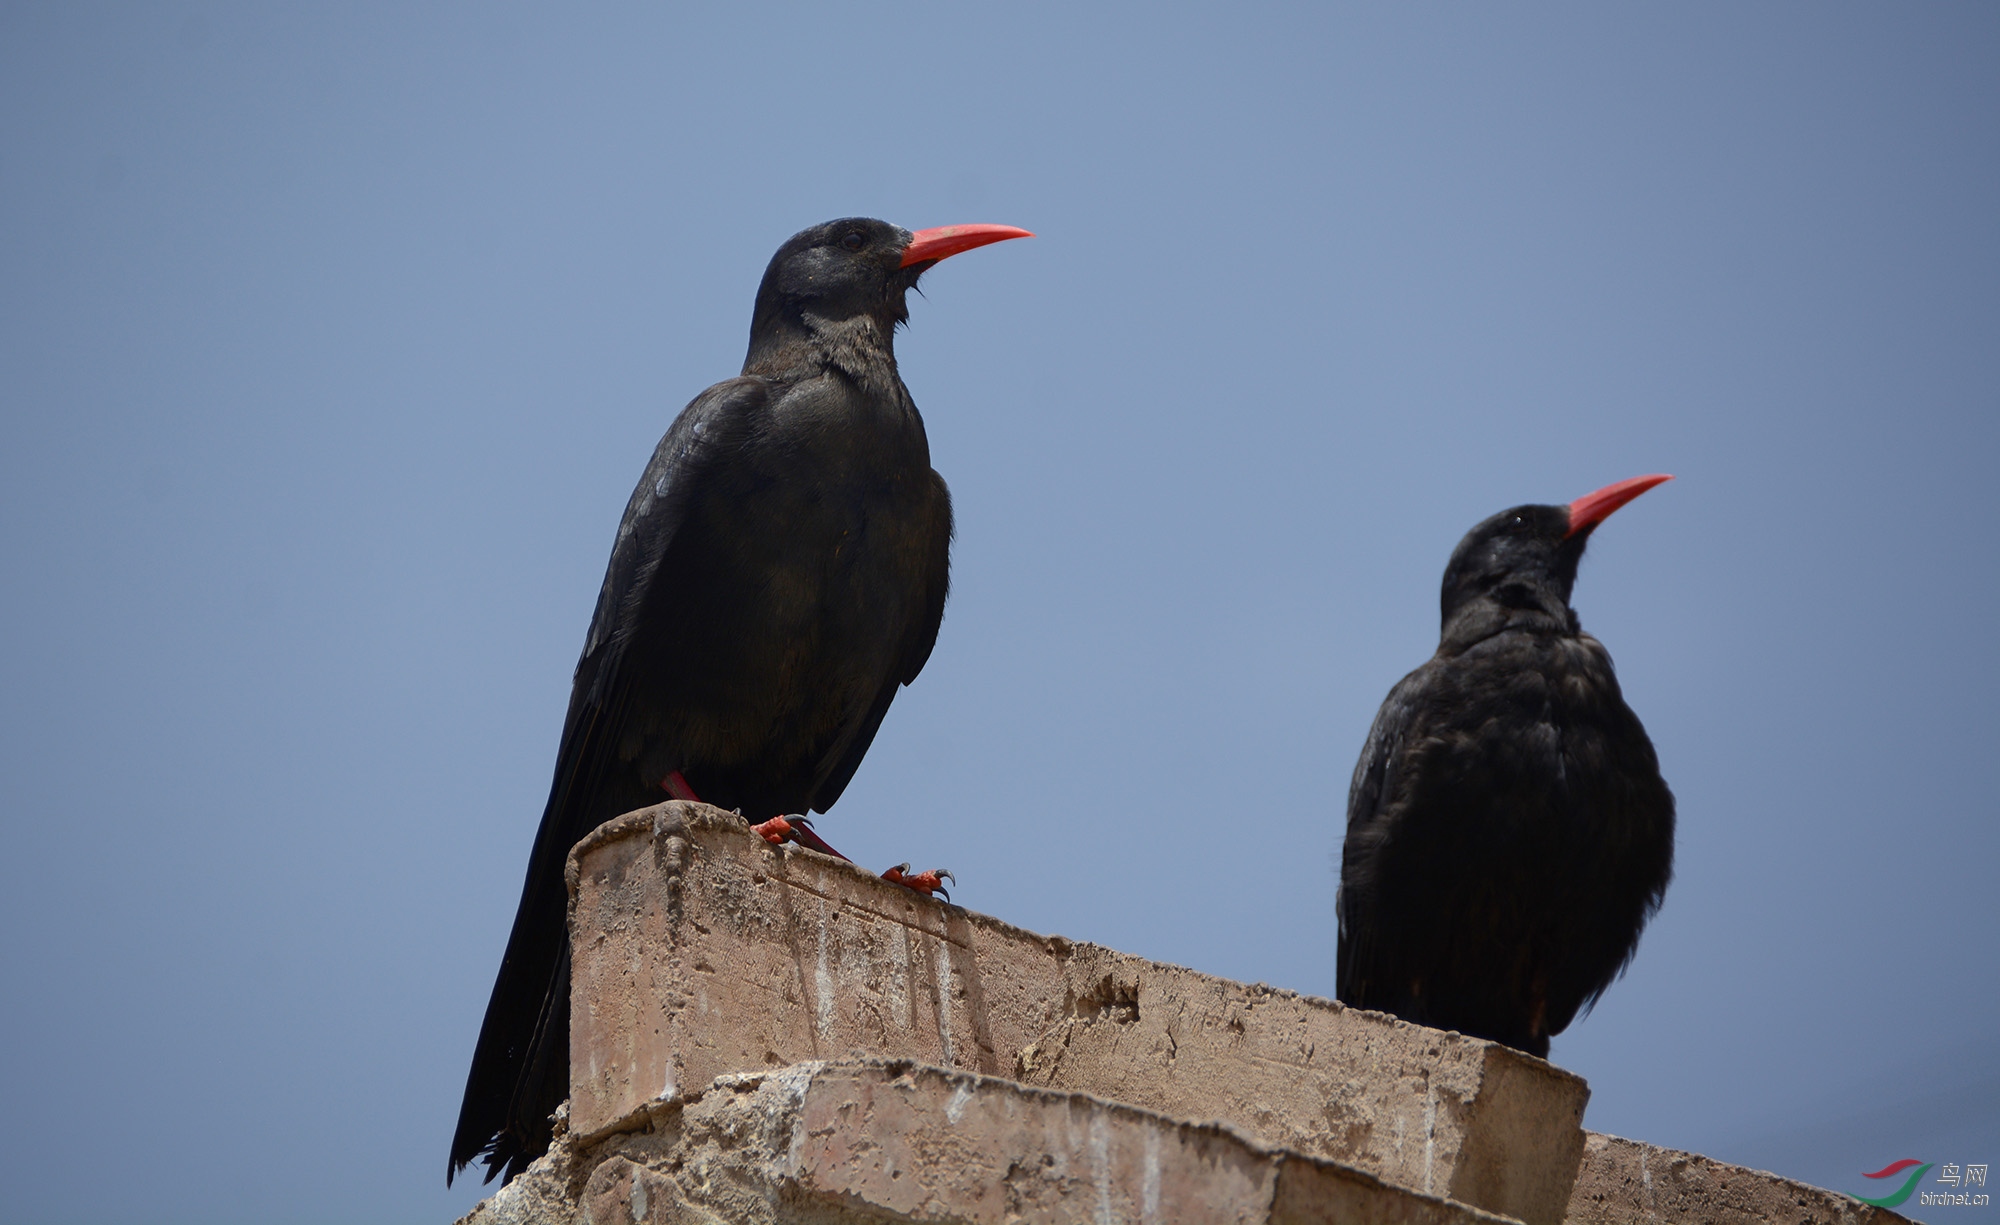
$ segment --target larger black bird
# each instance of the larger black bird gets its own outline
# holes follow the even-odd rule
[[[931,265],[955,253],[1029,233],[1009,226],[949,226],[912,233],[876,219],[843,219],[809,229],[788,240],[772,258],[757,293],[743,375],[710,387],[683,410],[660,442],[626,508],[575,677],[553,780],[506,953],[484,1018],[451,1150],[447,1180],[477,1157],[510,1179],[549,1146],[552,1114],[568,1089],[569,963],[563,863],[574,843],[605,820],[673,794],[739,810],[752,821],[829,808],[848,785],[900,686],[914,680],[932,652],[946,599],[952,519],[947,487],[931,466],[924,424],[897,370],[892,334],[907,318],[905,295]]]
[[[1565,506],[1527,505],[1503,512],[1476,526],[1458,545],[1443,577],[1441,642],[1434,657],[1395,685],[1379,711],[1351,783],[1339,896],[1337,994],[1348,1004],[1497,1041],[1546,1058],[1550,1040],[1602,994],[1628,963],[1670,880],[1675,805],[1644,728],[1623,700],[1608,652],[1581,628],[1568,599],[1591,531],[1616,509],[1670,477],[1643,476],[1614,484]]]

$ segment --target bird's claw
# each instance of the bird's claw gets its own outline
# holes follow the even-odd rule
[[[789,842],[843,860],[848,858],[820,837],[808,817],[802,814],[775,817],[760,824],[751,824],[751,830],[770,844],[777,845]]]
[[[910,864],[906,862],[882,872],[882,879],[909,888],[926,896],[941,895],[948,903],[950,899],[949,891],[944,888],[942,881],[947,879],[957,883],[952,873],[945,869],[934,869],[912,874]]]
[[[809,821],[803,816],[796,815],[791,817],[781,816],[775,817],[760,824],[751,825],[752,831],[769,843],[775,845],[798,840],[798,832],[802,828],[810,832]]]

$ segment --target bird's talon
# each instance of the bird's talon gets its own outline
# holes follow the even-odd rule
[[[945,901],[950,902],[949,892],[944,888],[942,881],[948,879],[955,883],[955,876],[947,869],[934,869],[919,873],[912,873],[910,864],[906,862],[882,872],[882,879],[909,888],[926,896],[941,895]]]
[[[803,818],[788,819],[782,815],[752,826],[752,831],[772,845],[778,845],[796,839],[795,823],[803,823]]]

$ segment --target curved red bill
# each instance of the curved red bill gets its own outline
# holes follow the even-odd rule
[[[1607,486],[1578,498],[1569,505],[1570,525],[1564,537],[1571,537],[1594,527],[1620,508],[1645,492],[1674,478],[1665,474],[1654,474],[1629,478]]]
[[[901,267],[908,267],[918,263],[940,260],[974,248],[1005,240],[1033,236],[1031,232],[1017,227],[988,224],[971,224],[929,228],[916,231],[901,260]]]

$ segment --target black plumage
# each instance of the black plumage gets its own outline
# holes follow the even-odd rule
[[[1608,652],[1581,627],[1568,600],[1591,531],[1619,506],[1669,477],[1623,481],[1564,506],[1521,506],[1477,525],[1458,545],[1444,574],[1441,642],[1434,657],[1395,685],[1379,711],[1352,780],[1338,900],[1338,995],[1348,1004],[1490,1039],[1545,1058],[1551,1038],[1596,1001],[1627,965],[1671,878],[1675,806],[1647,734],[1622,697]]]
[[[853,776],[900,686],[914,680],[931,653],[946,601],[952,517],[947,487],[931,466],[924,425],[895,365],[893,331],[908,318],[904,295],[939,258],[1027,231],[989,225],[910,232],[878,220],[848,218],[798,233],[773,256],[758,290],[743,375],[710,387],[685,408],[662,438],[625,511],[575,677],[551,788],[510,938],[481,1029],[450,1154],[448,1178],[476,1158],[510,1179],[545,1149],[568,1082],[569,963],[563,864],[572,845],[604,820],[662,800],[665,783],[753,820],[829,809]]]

